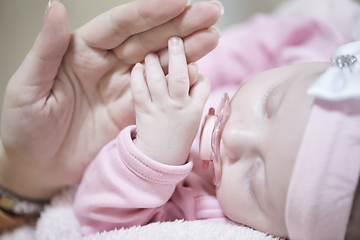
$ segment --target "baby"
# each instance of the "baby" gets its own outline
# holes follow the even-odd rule
[[[131,73],[131,86],[136,112],[136,126],[130,126],[121,131],[117,138],[105,146],[86,170],[76,196],[74,209],[84,235],[100,231],[145,224],[157,221],[170,221],[178,219],[194,220],[207,219],[219,222],[226,222],[230,220],[276,236],[297,239],[340,239],[344,238],[353,200],[359,177],[360,105],[360,89],[358,81],[360,74],[360,42],[346,45],[332,55],[334,67],[327,63],[305,63],[270,70],[256,76],[244,84],[230,100],[225,94],[216,120],[214,110],[210,110],[202,132],[200,155],[191,148],[199,127],[204,107],[210,92],[210,83],[207,78],[199,74],[195,64],[187,65],[182,39],[173,36],[169,41],[169,68],[166,77],[156,54],[147,55],[144,65],[137,63]],[[208,167],[210,161],[214,161],[215,188],[212,183],[211,171],[200,168],[201,160],[205,160],[203,166]]]

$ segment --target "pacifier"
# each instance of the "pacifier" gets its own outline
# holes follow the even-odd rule
[[[207,169],[212,161],[214,169],[214,177],[213,181],[216,186],[220,183],[222,172],[220,157],[220,148],[221,134],[228,116],[228,114],[230,107],[230,101],[229,97],[227,93],[224,94],[216,115],[214,108],[210,108],[208,114],[206,115],[201,128],[199,150],[200,158],[203,162],[203,168]]]

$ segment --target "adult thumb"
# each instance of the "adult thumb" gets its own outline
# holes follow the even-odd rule
[[[32,93],[28,92],[27,96],[33,98],[26,101],[35,101],[49,94],[53,85],[56,76],[63,57],[67,50],[70,38],[70,26],[68,14],[64,5],[57,1],[50,1],[46,10],[43,27],[35,42],[35,44],[25,58],[23,62],[11,79],[8,85],[9,91],[12,87],[18,90],[24,87],[33,86]]]

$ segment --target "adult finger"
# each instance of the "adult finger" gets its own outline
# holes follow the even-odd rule
[[[221,7],[217,4],[210,2],[199,2],[187,7],[180,15],[168,22],[162,25],[145,32],[141,32],[130,37],[122,44],[118,47],[114,49],[114,53],[118,58],[122,59],[128,63],[133,64],[144,59],[147,54],[151,52],[156,52],[167,47],[167,42],[170,37],[177,36],[184,38],[200,30],[209,28],[217,22],[222,12]],[[198,47],[202,45],[202,41],[195,45]]]
[[[116,7],[100,15],[79,29],[80,36],[88,46],[105,50],[112,49],[118,46],[130,36],[134,34],[146,31],[162,24],[172,19],[183,12],[188,1],[184,0],[140,0],[133,2]]]
[[[26,87],[26,96],[28,97],[25,104],[31,104],[31,101],[35,101],[48,95],[53,86],[55,76],[56,76],[60,64],[69,44],[70,34],[70,25],[68,15],[65,7],[60,3],[56,1],[51,3],[51,7],[48,6],[45,16],[43,27],[41,32],[38,36],[33,47],[28,54],[19,68],[12,77],[9,83],[7,92],[11,94],[13,89],[15,94],[21,92],[21,87]]]

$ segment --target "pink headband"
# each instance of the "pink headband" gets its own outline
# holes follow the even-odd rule
[[[319,240],[324,239],[344,239],[355,191],[359,181],[360,169],[360,42],[354,42],[341,47],[333,53],[331,60],[333,64],[308,90],[308,94],[316,97],[304,136],[299,151],[293,171],[287,197],[286,214],[286,222],[290,239],[294,240],[313,239]]]

